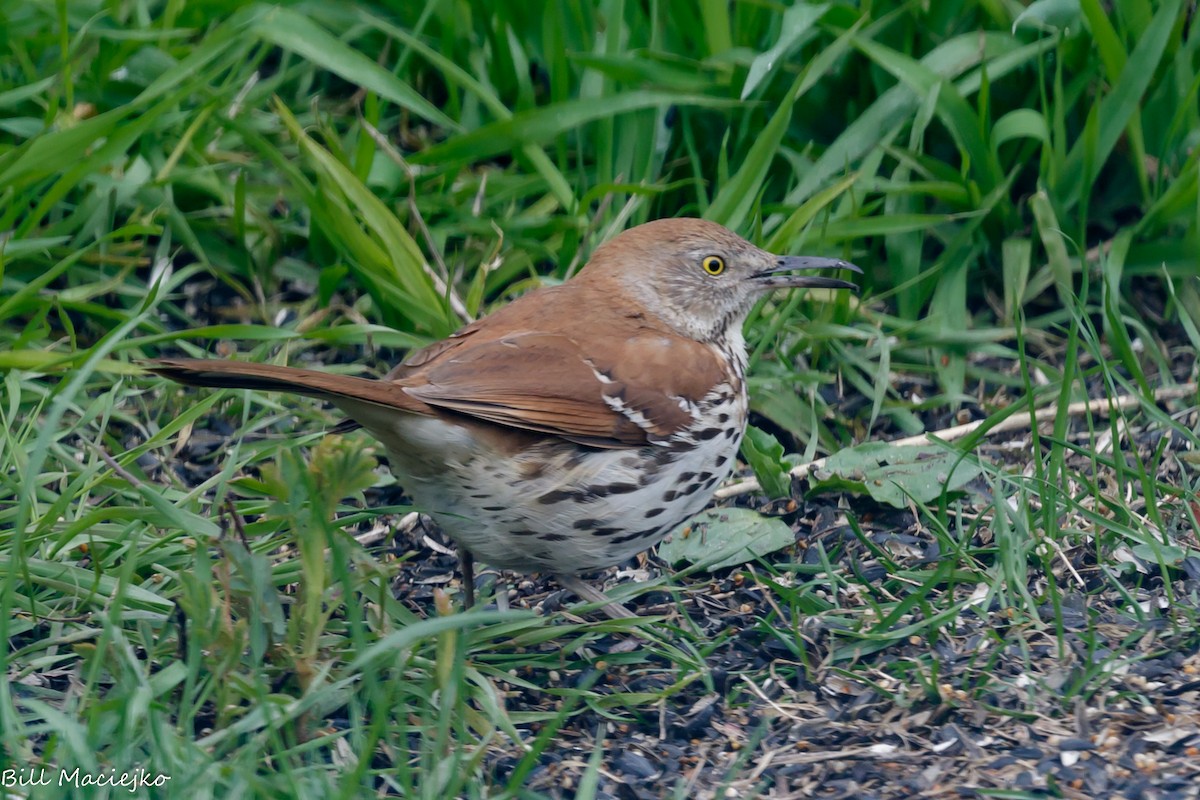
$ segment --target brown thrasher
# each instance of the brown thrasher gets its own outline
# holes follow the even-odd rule
[[[781,287],[857,288],[844,280],[793,274],[798,270],[860,269],[839,259],[773,256],[716,223],[695,219],[667,219],[636,226],[601,246],[577,276],[561,285],[533,291],[449,337],[413,353],[382,380],[333,375],[306,369],[218,360],[160,359],[147,365],[153,372],[184,384],[292,392],[327,399],[386,446],[392,470],[420,509],[429,513],[461,547],[465,606],[472,604],[473,556],[497,567],[523,572],[549,572],[583,599],[608,603],[608,599],[577,576],[624,561],[659,541],[677,525],[702,509],[733,468],[747,420],[746,355],[742,326],[757,297]],[[608,614],[628,617],[625,609],[608,604]]]

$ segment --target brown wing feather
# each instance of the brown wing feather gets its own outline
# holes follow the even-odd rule
[[[606,352],[559,334],[527,333],[471,344],[443,357],[434,359],[420,374],[401,381],[407,393],[427,404],[504,425],[558,435],[576,442],[603,447],[637,446],[666,439],[696,422],[690,406],[727,378],[725,364],[710,348],[693,341],[647,331],[635,331],[625,340],[606,339]]]
[[[531,293],[451,336],[413,354],[383,380],[373,381],[265,365],[171,359],[154,362],[150,369],[178,381],[200,385],[227,386],[302,392],[335,400],[351,417],[373,414],[379,405],[426,415],[440,410],[460,414],[505,427],[554,435],[589,446],[619,448],[661,442],[696,423],[694,405],[720,384],[737,382],[727,362],[711,347],[652,325],[643,315],[589,294],[571,283]],[[351,430],[357,423],[339,424],[337,431]],[[580,319],[579,308],[589,309],[587,323]],[[528,330],[534,324],[543,332]]]
[[[476,321],[455,332],[445,339],[440,340],[412,352],[400,363],[395,366],[384,376],[383,380],[393,381],[400,380],[418,373],[421,368],[446,353],[462,345],[473,334],[478,330],[482,321]]]
[[[398,381],[419,373],[421,367],[445,353],[461,345],[470,334],[474,333],[480,323],[476,321],[446,338],[412,352],[400,363],[391,369],[381,380],[388,382]],[[362,427],[358,421],[352,418],[346,418],[337,423],[328,433],[345,434]]]

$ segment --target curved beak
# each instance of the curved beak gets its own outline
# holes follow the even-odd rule
[[[858,290],[858,286],[851,282],[831,277],[795,274],[799,271],[824,270],[838,270],[843,269],[861,274],[862,270],[853,264],[839,259],[797,256],[783,256],[777,258],[774,268],[754,274],[754,280],[765,289],[786,288],[821,288]]]

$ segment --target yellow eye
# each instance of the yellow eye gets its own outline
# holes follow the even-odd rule
[[[719,276],[725,271],[726,267],[724,259],[716,255],[710,255],[703,258],[701,265],[705,272],[712,276]]]

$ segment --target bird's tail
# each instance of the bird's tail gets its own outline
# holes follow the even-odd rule
[[[219,388],[235,388],[296,393],[326,399],[344,409],[363,403],[419,413],[429,413],[428,406],[405,392],[402,386],[393,382],[338,375],[312,370],[273,365],[212,359],[190,359],[168,358],[144,362],[143,366],[151,372],[185,385]]]

